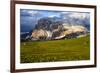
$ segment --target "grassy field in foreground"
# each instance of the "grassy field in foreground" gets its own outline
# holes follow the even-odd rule
[[[21,63],[29,63],[42,62],[46,62],[61,61],[68,61],[83,60],[89,60],[90,58],[90,45],[89,36],[84,37],[79,38],[67,39],[58,40],[46,41],[37,41],[33,42],[35,41],[31,42],[21,42],[21,53],[20,51],[21,57],[20,57],[21,59]]]

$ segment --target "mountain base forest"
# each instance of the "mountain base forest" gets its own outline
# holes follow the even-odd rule
[[[50,62],[65,61],[74,61],[85,60],[89,60],[90,58],[90,37],[88,34],[87,36],[76,38],[68,39],[64,38],[66,39],[55,40],[39,41],[27,41],[21,42],[20,47],[21,48],[20,51],[20,62],[23,63],[30,63],[45,62]]]

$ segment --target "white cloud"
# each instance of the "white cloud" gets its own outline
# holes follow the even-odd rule
[[[63,14],[68,14],[70,12],[60,12]]]
[[[76,12],[62,12],[61,14],[63,17],[65,19],[69,17],[72,18],[80,19],[89,18],[90,17],[89,13]]]
[[[22,13],[26,13],[28,11],[26,10],[21,10]]]
[[[69,17],[74,18],[83,19],[87,17],[88,17],[88,13],[71,13],[69,16]]]
[[[27,14],[31,16],[33,16],[37,14],[39,14],[39,12],[37,11],[30,10],[24,9],[22,10],[21,11],[22,14]]]
[[[39,11],[33,11],[31,10],[26,12],[32,16],[33,16],[39,13],[37,12]]]
[[[57,17],[57,15],[49,15],[49,17]]]

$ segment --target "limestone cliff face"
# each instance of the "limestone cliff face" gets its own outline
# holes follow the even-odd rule
[[[72,37],[75,37],[77,35],[78,36],[84,34],[88,33],[87,32],[87,29],[85,27],[77,25],[78,26],[63,26],[61,31],[61,27],[60,29],[58,28],[55,29],[51,31],[49,31],[42,29],[35,30],[33,31],[31,36],[33,39],[34,41],[34,39],[41,40],[54,39],[61,39],[67,36],[68,35],[72,35],[68,37],[74,36]],[[73,34],[74,34],[74,35],[73,36]]]
[[[43,37],[47,38],[48,36],[47,32],[46,31],[42,29],[37,29],[39,30],[34,30],[32,33],[31,37],[34,39],[41,39]]]
[[[87,29],[84,27],[79,25],[71,26],[64,25],[63,27],[63,31],[60,32],[62,33],[58,34],[60,35],[54,38],[56,39],[60,39],[66,37],[66,36],[70,35],[72,35],[68,37],[70,38],[71,37],[75,37],[80,35],[84,35],[87,34]]]
[[[86,35],[88,31],[87,28],[81,25],[72,25],[65,23],[64,23],[61,21],[54,20],[51,18],[42,18],[39,20],[38,21],[35,27],[30,34],[32,35],[28,36],[27,40],[29,38],[31,40],[47,40],[58,39],[69,38],[73,38],[77,37],[81,35]]]
[[[78,25],[72,26],[74,25],[70,26],[66,26],[65,24],[64,29],[65,29],[64,34],[68,34],[80,32],[84,32],[84,33],[88,31],[85,27]]]

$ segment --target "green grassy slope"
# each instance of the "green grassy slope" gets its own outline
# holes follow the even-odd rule
[[[90,57],[90,45],[89,36],[84,37],[71,39],[56,40],[48,41],[41,41],[29,42],[25,42],[21,43],[21,63],[27,63],[42,62],[46,62],[61,61],[68,61],[83,60],[88,60]]]

